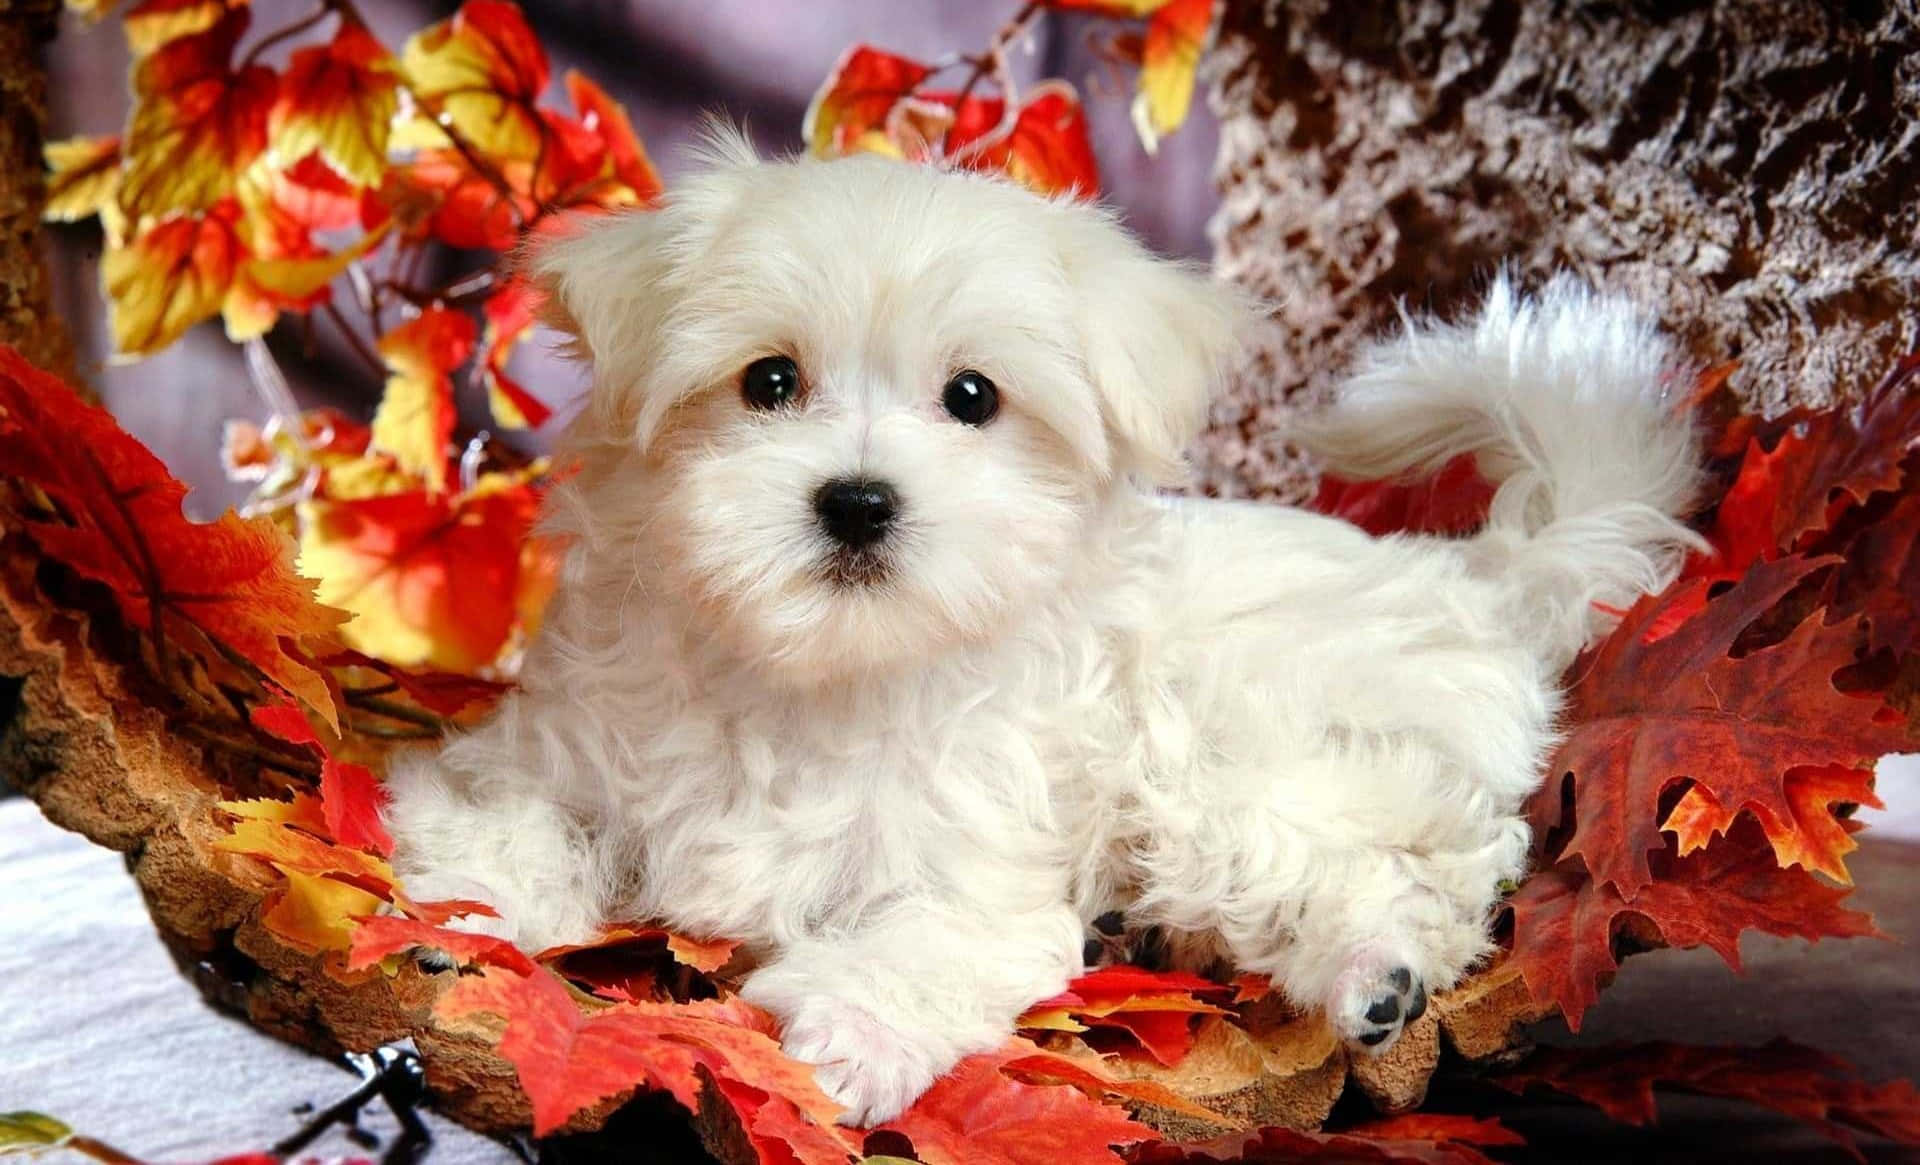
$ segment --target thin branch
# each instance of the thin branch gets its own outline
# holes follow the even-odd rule
[[[349,690],[344,694],[349,705],[385,718],[413,724],[437,733],[444,731],[446,723],[432,714],[386,698],[382,695]]]
[[[385,362],[364,340],[346,319],[336,303],[329,301],[324,306],[324,311],[359,357],[363,360],[383,379],[389,371]]]
[[[310,15],[280,29],[262,39],[245,55],[240,64],[242,70],[253,65],[264,52],[272,47],[307,31],[334,13],[335,7],[332,3],[322,3],[321,7]]]

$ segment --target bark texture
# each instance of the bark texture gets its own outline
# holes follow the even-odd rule
[[[40,61],[40,46],[54,34],[60,9],[59,0],[0,0],[0,342],[12,344],[34,363],[73,380],[73,350],[66,331],[51,315],[51,281],[39,247],[39,221],[44,198],[42,150],[46,117],[46,75]]]
[[[1271,323],[1221,406],[1198,459],[1202,488],[1227,495],[1297,496],[1311,479],[1283,443],[1288,415],[1336,376],[1358,344],[1392,324],[1397,304],[1449,313],[1466,307],[1495,265],[1506,261],[1530,284],[1561,268],[1644,302],[1703,364],[1739,359],[1734,386],[1765,409],[1827,401],[1862,390],[1915,343],[1920,271],[1920,7],[1910,0],[1783,4],[1767,0],[1227,0],[1214,68],[1222,207],[1214,223],[1217,269],[1277,304]]]

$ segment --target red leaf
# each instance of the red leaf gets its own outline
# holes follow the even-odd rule
[[[467,360],[474,345],[475,327],[470,316],[435,305],[379,338],[379,352],[391,372],[372,426],[373,445],[392,453],[403,468],[424,478],[435,491],[446,488],[447,448],[456,419],[452,393],[451,372]]]
[[[1852,625],[1827,626],[1816,611],[1781,642],[1735,659],[1728,654],[1740,633],[1825,560],[1794,558],[1756,565],[1739,584],[1666,636],[1649,643],[1644,633],[1686,587],[1638,603],[1606,641],[1575,664],[1567,702],[1567,737],[1550,762],[1547,772],[1571,774],[1575,791],[1574,828],[1561,856],[1581,858],[1597,880],[1613,883],[1630,900],[1651,880],[1647,854],[1660,847],[1660,797],[1668,787],[1691,777],[1724,805],[1758,805],[1779,822],[1792,818],[1783,775],[1798,766],[1860,766],[1909,744],[1904,731],[1876,720],[1880,701],[1844,695],[1833,684],[1834,673],[1854,663],[1860,635]],[[1532,802],[1538,833],[1561,822],[1560,782],[1550,780]]]
[[[1070,1087],[1024,1083],[1010,1078],[1003,1069],[1031,1058],[1038,1049],[1017,1039],[997,1051],[971,1056],[938,1081],[900,1117],[881,1127],[909,1137],[918,1158],[929,1165],[1110,1165],[1120,1159],[1110,1148],[1154,1140],[1153,1130],[1128,1118],[1123,1109],[1103,1104]]]
[[[1846,1064],[1815,1050],[1779,1040],[1758,1048],[1696,1047],[1664,1043],[1586,1048],[1543,1048],[1516,1071],[1493,1079],[1496,1084],[1516,1093],[1542,1086],[1578,1098],[1623,1123],[1641,1126],[1655,1121],[1654,1088],[1663,1086],[1686,1092],[1746,1101],[1804,1122],[1845,1147],[1857,1159],[1862,1159],[1849,1128],[1871,1132],[1907,1144],[1920,1143],[1920,1095],[1909,1080],[1868,1085]]]
[[[440,1000],[435,1010],[446,1021],[485,1012],[506,1020],[499,1052],[513,1064],[533,1107],[535,1136],[551,1132],[581,1110],[640,1086],[662,1087],[690,1111],[698,1110],[702,1068],[714,1078],[746,1086],[766,1095],[763,1105],[789,1106],[788,1120],[806,1120],[827,1135],[845,1139],[833,1121],[840,1111],[814,1084],[810,1067],[787,1058],[760,1025],[760,1016],[736,1000],[682,1004],[626,1003],[585,1011],[559,980],[543,970],[524,976],[488,968],[455,984]]]
[[[268,118],[278,90],[273,71],[258,65],[235,69],[231,62],[233,49],[247,28],[251,12],[244,5],[229,9],[207,30],[173,40],[137,64],[134,75],[136,102],[125,138],[126,166],[120,189],[121,205],[130,221],[171,212],[204,210],[232,194],[236,180],[264,152],[268,139]]]
[[[1021,1026],[1081,1031],[1081,1025],[1128,1031],[1157,1062],[1169,1066],[1178,1063],[1193,1046],[1192,1022],[1197,1015],[1224,1013],[1222,1008],[1195,996],[1200,993],[1224,997],[1229,988],[1184,972],[1156,972],[1119,964],[1074,979],[1065,993],[1031,1006],[1021,1019]]]
[[[379,818],[387,795],[366,766],[337,760],[296,706],[281,700],[254,708],[250,714],[253,725],[289,743],[307,747],[322,759],[320,792],[324,824],[331,839],[340,844],[390,857],[394,844]]]
[[[1805,535],[1828,528],[1835,514],[1834,501],[1864,502],[1873,492],[1898,488],[1901,480],[1900,463],[1920,436],[1920,392],[1911,391],[1910,383],[1920,372],[1920,352],[1905,358],[1858,405],[1819,414],[1805,420],[1793,453],[1776,468],[1779,500],[1774,518],[1775,542],[1790,549]]]
[[[1825,766],[1789,769],[1783,782],[1790,815],[1782,819],[1773,808],[1756,802],[1725,806],[1704,786],[1696,784],[1689,788],[1661,825],[1663,831],[1674,833],[1682,856],[1704,847],[1714,836],[1726,833],[1741,810],[1753,813],[1767,835],[1780,866],[1798,865],[1847,885],[1853,884],[1843,857],[1858,847],[1852,836],[1859,824],[1837,819],[1830,810],[1839,803],[1883,807],[1873,791],[1874,769]]]
[[[347,960],[347,969],[357,971],[372,966],[387,957],[417,947],[427,947],[444,952],[461,963],[497,966],[520,975],[533,975],[537,969],[531,959],[508,941],[490,936],[452,930],[421,920],[388,915],[356,918]]]
[[[506,373],[506,365],[514,350],[534,324],[540,300],[539,292],[525,279],[512,279],[503,284],[485,301],[482,312],[485,322],[482,375],[489,392],[490,407],[496,421],[507,428],[538,428],[550,418],[552,409]]]
[[[1802,871],[1780,868],[1766,839],[1751,822],[1741,821],[1724,837],[1686,858],[1662,852],[1649,882],[1629,902],[1616,887],[1589,877],[1575,861],[1532,874],[1507,901],[1514,914],[1513,962],[1517,964],[1534,999],[1558,1006],[1573,1031],[1618,964],[1613,951],[1614,933],[1634,917],[1642,919],[1659,941],[1677,949],[1708,945],[1736,970],[1740,967],[1738,937],[1747,929],[1805,938],[1877,936],[1870,917],[1840,906],[1849,891],[1833,888]]]
[[[126,434],[104,410],[83,403],[63,382],[33,367],[11,347],[0,346],[0,473],[20,478],[44,490],[61,514],[27,523],[36,542],[51,557],[109,588],[128,622],[166,644],[219,662],[222,653],[201,644],[200,637],[220,643],[336,725],[336,714],[326,677],[309,661],[309,650],[329,647],[344,614],[314,601],[313,586],[293,572],[290,542],[272,523],[224,514],[212,524],[192,523],[180,511],[186,490],[145,447]]]
[[[1457,535],[1473,532],[1484,523],[1494,487],[1479,475],[1472,454],[1464,454],[1452,460],[1433,476],[1421,481],[1358,482],[1324,475],[1310,508],[1343,519],[1377,536],[1399,532]]]
[[[870,135],[888,136],[883,128],[895,106],[930,76],[933,70],[927,65],[865,45],[855,45],[847,50],[816,92],[804,117],[802,133],[814,155],[825,157],[841,156],[869,148],[861,143]]]

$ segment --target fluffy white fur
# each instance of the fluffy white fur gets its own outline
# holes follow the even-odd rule
[[[1310,440],[1341,471],[1386,476],[1472,450],[1501,485],[1489,529],[1474,539],[1372,538],[1341,522],[1286,508],[1155,497],[1196,431],[1244,307],[1198,274],[1151,258],[1105,215],[986,179],[873,160],[762,163],[734,140],[658,211],[602,220],[533,259],[596,371],[591,401],[564,443],[582,470],[555,491],[547,528],[573,539],[559,592],[515,693],[484,726],[395,768],[389,817],[410,894],[485,898],[502,913],[497,928],[528,948],[584,940],[609,919],[658,918],[689,933],[742,938],[758,961],[743,992],[781,1019],[785,1042],[860,1124],[891,1118],[962,1055],[999,1044],[1020,1011],[1079,972],[1084,922],[1113,908],[1177,935],[1183,955],[1265,973],[1353,1040],[1384,1049],[1427,990],[1448,987],[1483,953],[1498,882],[1522,873],[1528,830],[1517,813],[1553,740],[1557,676],[1606,616],[1669,580],[1691,535],[1677,522],[1694,486],[1692,438],[1660,398],[1668,348],[1625,306],[1559,283],[1530,303],[1498,283],[1478,320],[1461,326],[1416,324],[1372,353]],[[851,474],[892,482],[902,507],[879,580],[835,582],[810,498],[822,482]],[[799,404],[769,414],[742,403],[740,370],[769,353],[792,356],[807,382]],[[963,367],[999,384],[1003,411],[979,429],[945,416],[940,389]]]

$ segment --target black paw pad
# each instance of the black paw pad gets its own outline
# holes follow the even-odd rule
[[[1428,997],[1424,986],[1406,966],[1394,968],[1379,978],[1367,1006],[1358,1023],[1358,1030],[1350,1030],[1347,1037],[1369,1049],[1384,1050],[1406,1027],[1424,1014],[1428,1006]]]

